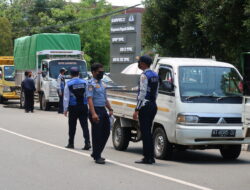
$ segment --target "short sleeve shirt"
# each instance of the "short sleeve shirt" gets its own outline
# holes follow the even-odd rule
[[[106,106],[107,98],[106,91],[106,87],[100,79],[99,81],[93,78],[89,80],[88,84],[87,97],[92,97],[93,103],[95,107],[102,107]]]

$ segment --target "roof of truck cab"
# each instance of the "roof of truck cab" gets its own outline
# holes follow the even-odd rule
[[[213,60],[214,59],[210,59],[192,58],[160,58],[159,63],[162,64],[166,64],[170,65],[174,67],[183,66],[209,66],[226,67],[234,67],[233,65],[225,62],[221,62]]]
[[[14,65],[14,57],[12,56],[0,56],[0,65]]]

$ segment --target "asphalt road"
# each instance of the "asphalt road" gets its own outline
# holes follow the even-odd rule
[[[185,190],[191,189],[246,190],[250,190],[250,152],[243,151],[237,161],[224,161],[221,157],[218,150],[194,151],[176,152],[173,161],[155,160],[158,162],[154,165],[138,165],[133,162],[141,158],[142,148],[141,143],[131,143],[127,151],[123,152],[117,151],[113,149],[111,138],[110,138],[103,155],[107,160],[106,165],[96,165],[90,157],[91,151],[82,151],[83,143],[82,132],[79,125],[76,133],[75,146],[74,150],[65,149],[64,147],[67,143],[67,118],[62,115],[57,114],[56,110],[47,112],[36,109],[34,113],[24,113],[24,110],[18,108],[17,104],[11,102],[5,105],[0,105],[0,190],[76,190],[81,189],[92,190],[109,190],[113,189],[126,190],[131,189],[156,190]]]

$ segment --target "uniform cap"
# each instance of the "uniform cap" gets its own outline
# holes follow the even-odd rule
[[[147,55],[144,55],[140,57],[138,61],[138,62],[142,62],[150,66],[152,63],[152,58],[151,57]]]
[[[71,75],[75,75],[79,74],[79,69],[76,67],[71,67],[70,70]]]
[[[65,71],[66,73],[67,70],[65,68],[61,68],[60,71],[61,72]]]

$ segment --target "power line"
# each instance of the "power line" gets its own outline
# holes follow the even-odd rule
[[[127,10],[138,6],[142,4],[137,4],[126,8],[115,11],[110,12],[102,15],[100,15],[93,17],[85,19],[73,21],[70,21],[62,24],[54,25],[47,26],[43,27],[38,27],[37,29],[43,30],[44,29],[56,28],[68,25],[77,24],[87,22],[89,21],[98,19],[107,17],[108,16],[121,12],[125,11]]]

